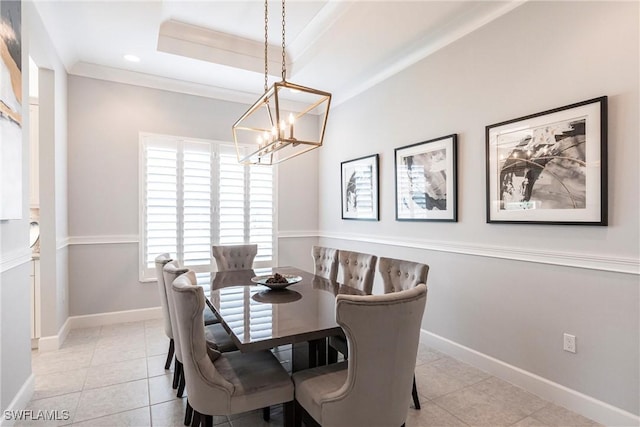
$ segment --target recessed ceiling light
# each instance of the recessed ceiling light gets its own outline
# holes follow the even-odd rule
[[[125,56],[124,54],[124,59],[131,62],[140,62],[140,58],[138,56],[131,54],[126,54]]]

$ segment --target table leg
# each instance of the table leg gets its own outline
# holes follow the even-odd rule
[[[296,343],[292,344],[291,353],[291,364],[292,372],[295,372],[309,368],[309,345],[305,342],[300,343]]]
[[[338,353],[338,351],[333,347],[329,345],[327,350],[328,354],[328,364],[330,364],[337,363]]]
[[[318,359],[319,359],[318,355],[319,345],[318,340],[313,340],[315,341],[309,341],[308,345],[309,347],[309,368],[313,368],[318,366]]]
[[[317,341],[317,350],[318,358],[317,356],[318,366],[323,366],[327,364],[327,338],[325,338]]]

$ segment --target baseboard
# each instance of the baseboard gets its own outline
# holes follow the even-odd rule
[[[520,387],[544,399],[564,407],[607,426],[640,426],[640,417],[636,415],[584,394],[492,357],[445,338],[422,329],[420,339],[431,347],[485,371],[495,376]]]
[[[70,326],[73,329],[92,327],[108,325],[120,323],[141,321],[162,318],[162,311],[161,307],[154,307],[152,308],[130,310],[95,314],[89,315],[73,316],[69,318]]]
[[[66,338],[70,330],[82,328],[95,327],[120,323],[141,321],[162,318],[162,311],[160,306],[151,308],[102,313],[89,315],[72,316],[67,319],[57,335],[53,336],[42,337],[39,339],[38,350],[41,352],[58,350]]]
[[[53,351],[58,350],[66,338],[71,328],[70,319],[69,317],[65,322],[58,332],[58,334],[53,336],[48,336],[39,338],[38,343],[38,351],[40,352]]]
[[[22,386],[3,413],[2,419],[0,421],[0,427],[11,426],[15,425],[15,419],[7,419],[7,414],[13,411],[19,411],[24,410],[33,395],[35,387],[35,377],[33,372],[27,379]]]

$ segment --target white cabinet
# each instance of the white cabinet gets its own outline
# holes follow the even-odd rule
[[[30,147],[30,208],[38,208],[39,204],[39,106],[36,104],[29,104],[30,114],[30,127],[29,131]]]

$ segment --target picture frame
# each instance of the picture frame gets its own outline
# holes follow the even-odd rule
[[[457,133],[441,137],[395,149],[395,183],[396,189],[395,208],[397,221],[440,221],[457,222]]]
[[[607,96],[589,100],[487,126],[486,131],[486,217],[487,223],[510,223],[607,226]]]
[[[19,90],[22,86],[23,77],[22,72],[22,1],[1,1],[0,15],[3,25],[3,30],[0,34],[0,42],[3,52],[0,62],[2,77],[0,96],[0,157],[0,221],[22,219],[24,215],[23,208],[23,128],[23,105],[22,94]]]
[[[355,159],[341,162],[341,197],[342,219],[347,220],[358,220],[379,221],[379,154],[369,155]]]

